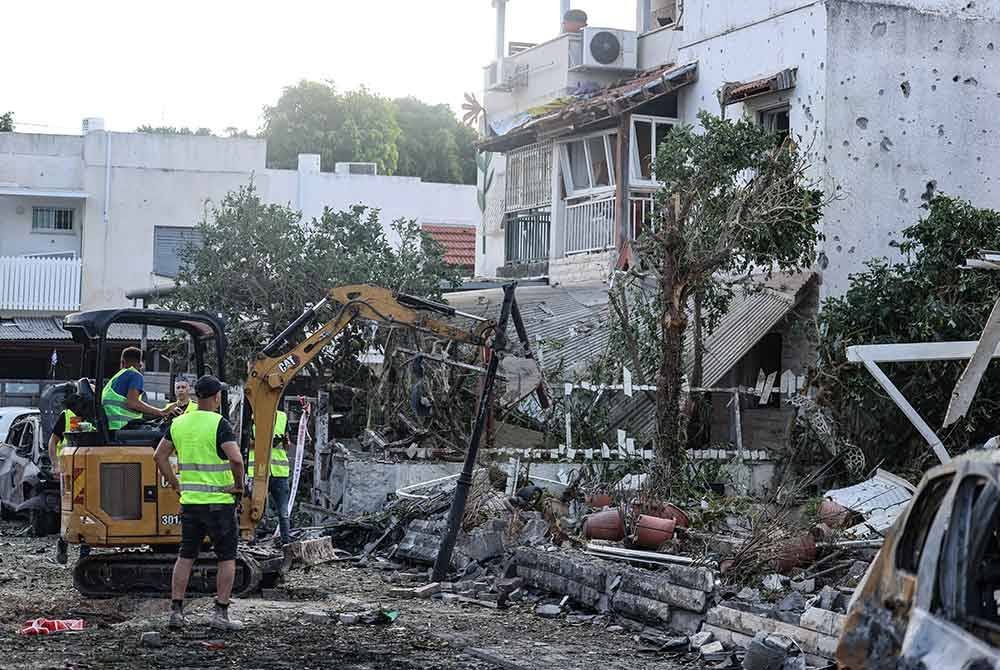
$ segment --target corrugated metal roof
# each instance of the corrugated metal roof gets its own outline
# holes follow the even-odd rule
[[[15,317],[7,319],[0,319],[0,341],[53,340],[71,340],[70,334],[62,329],[60,317]],[[141,337],[141,326],[136,324],[117,324],[112,326],[109,335],[111,340],[130,341],[139,341]],[[147,339],[157,341],[165,339],[165,329],[157,326],[148,326]]]

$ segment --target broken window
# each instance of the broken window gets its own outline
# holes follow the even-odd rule
[[[631,183],[640,186],[644,185],[655,186],[655,166],[658,147],[678,120],[670,118],[634,115],[632,119],[631,160]]]
[[[895,559],[898,568],[913,574],[917,574],[924,547],[935,516],[952,482],[952,475],[947,475],[930,482],[918,499],[912,503],[911,510],[897,549]]]
[[[785,106],[759,112],[759,117],[760,125],[769,131],[778,135],[782,141],[789,136],[790,128],[790,110],[788,106]]]
[[[611,133],[604,133],[561,144],[562,173],[567,196],[574,197],[611,189],[615,186],[614,165],[614,148],[617,144],[616,136]]]

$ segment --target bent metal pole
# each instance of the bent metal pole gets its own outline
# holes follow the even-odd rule
[[[470,440],[463,469],[458,478],[446,528],[433,569],[433,581],[444,581],[447,577],[458,532],[461,527],[471,483],[481,437],[492,409],[492,393],[496,378],[500,358],[506,347],[507,336],[506,331],[514,300],[516,281],[503,286],[504,296],[499,319],[491,349],[491,353],[479,402],[475,425]]]

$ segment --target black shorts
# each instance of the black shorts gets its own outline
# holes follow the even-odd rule
[[[179,556],[186,559],[194,559],[198,557],[203,541],[206,536],[211,540],[215,554],[220,561],[235,560],[238,541],[238,527],[235,505],[215,504],[211,505],[183,505],[181,512],[181,523],[182,529]]]

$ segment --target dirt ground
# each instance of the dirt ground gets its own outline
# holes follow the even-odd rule
[[[212,607],[210,598],[188,602],[192,625],[177,634],[166,630],[168,600],[123,598],[100,600],[85,600],[72,588],[71,569],[55,563],[55,538],[32,538],[21,532],[25,524],[0,523],[0,668],[88,669],[93,668],[259,668],[294,669],[329,668],[385,670],[476,669],[552,670],[559,669],[608,670],[642,667],[646,670],[674,670],[701,667],[696,659],[649,651],[649,646],[627,633],[607,629],[608,622],[576,624],[534,616],[531,604],[515,604],[501,611],[466,603],[390,598],[390,573],[337,563],[291,572],[276,593],[234,601],[231,614],[248,624],[240,633],[219,633],[198,621]],[[38,618],[85,618],[86,631],[33,637],[19,636],[18,629],[28,620]],[[344,625],[336,622],[336,613],[365,611],[380,607],[401,612],[389,625]],[[160,631],[163,644],[158,649],[139,644],[143,631]],[[307,611],[333,614],[332,623],[314,623],[305,619]]]

